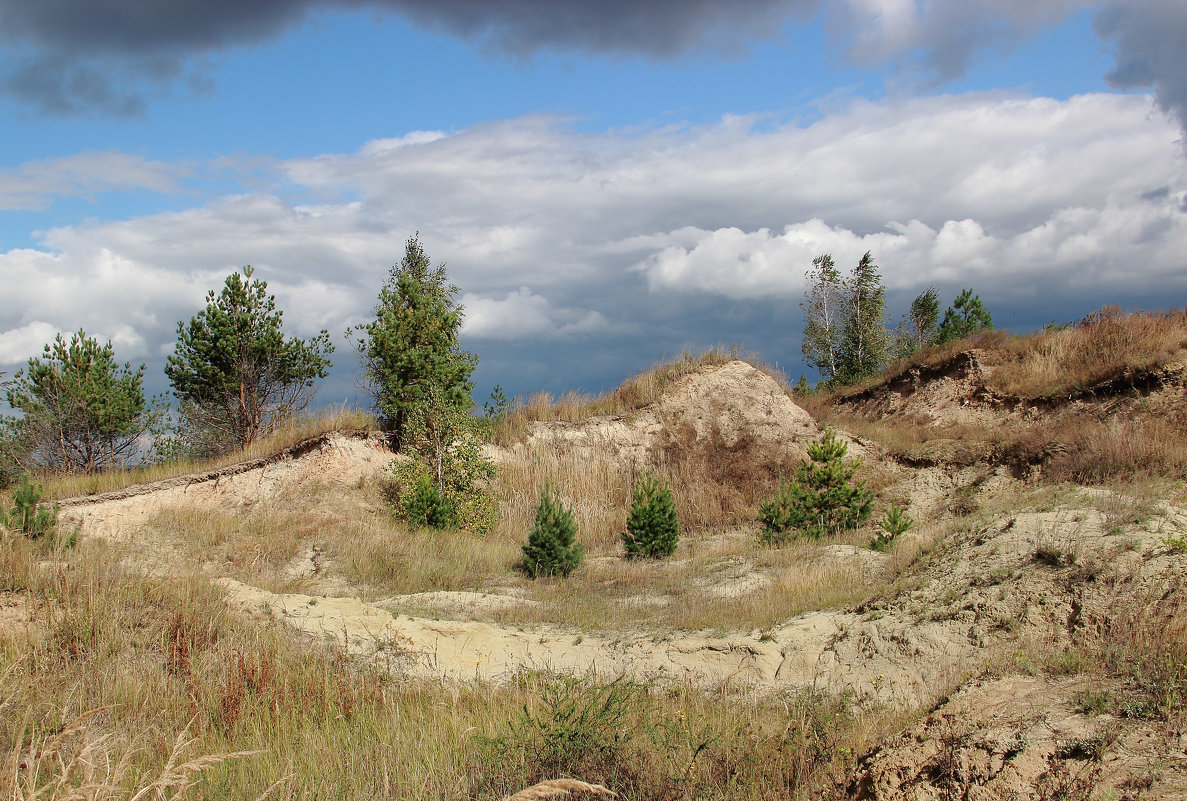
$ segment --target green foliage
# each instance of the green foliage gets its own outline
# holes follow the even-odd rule
[[[432,481],[444,502],[453,509],[454,519],[450,526],[484,536],[493,530],[498,520],[497,506],[487,487],[488,481],[495,476],[495,465],[483,455],[479,421],[455,406],[440,409],[434,417],[429,418],[430,426],[421,430],[412,447],[404,451],[412,458],[393,463],[389,470],[398,495],[404,497],[417,486],[422,474]],[[400,513],[412,522],[423,523],[417,516],[408,517],[403,507]]]
[[[791,480],[783,484],[779,491],[765,501],[760,508],[759,519],[764,528],[759,538],[770,544],[781,544],[798,537],[817,539],[855,528],[871,515],[873,494],[865,488],[864,482],[852,480],[861,463],[857,459],[846,461],[847,444],[836,437],[835,431],[827,426],[820,439],[808,444],[809,459],[802,460]]]
[[[644,473],[634,490],[634,500],[626,525],[627,530],[622,536],[628,559],[643,558],[663,558],[675,552],[679,537],[677,514],[670,487],[666,482],[662,485],[648,473]]]
[[[143,395],[143,365],[133,371],[128,363],[121,366],[116,362],[111,342],[101,345],[81,329],[67,341],[59,333],[54,342],[45,346],[42,357],[29,359],[26,370],[19,371],[5,393],[8,404],[21,415],[2,419],[3,460],[12,468],[80,471],[91,473],[124,466],[138,454],[139,438],[151,423],[152,415]]]
[[[484,417],[488,419],[496,421],[504,417],[507,413],[510,407],[510,403],[501,386],[497,383],[493,388],[489,397],[488,401],[484,402],[483,407]]]
[[[393,462],[387,471],[397,497],[397,513],[409,522],[439,528],[456,528],[483,536],[493,531],[498,519],[497,505],[487,488],[487,483],[495,474],[495,466],[482,453],[477,421],[453,409],[443,419],[449,430],[442,435],[440,449],[433,447],[434,440],[420,439],[417,448],[407,454],[410,458]],[[440,500],[441,512],[435,513],[431,521],[426,508],[435,508],[435,501],[425,507],[430,491]],[[426,482],[433,486],[431,491],[421,486]],[[409,497],[419,495],[421,500],[413,502]],[[434,524],[433,520],[443,521],[441,525]]]
[[[804,397],[814,394],[814,390],[807,380],[805,375],[801,373],[799,379],[792,389],[792,394],[797,397]]]
[[[977,295],[973,294],[972,289],[964,289],[946,311],[936,337],[936,344],[944,344],[971,336],[982,331],[992,330],[994,326],[990,313]]]
[[[472,404],[470,376],[477,362],[476,357],[459,349],[458,336],[464,309],[454,301],[459,287],[448,283],[444,265],[433,268],[416,235],[407,241],[404,259],[391,269],[387,282],[381,288],[375,310],[375,320],[347,331],[354,341],[382,423],[397,451],[403,450],[434,425],[435,417],[448,408],[468,413]]]
[[[880,530],[871,542],[871,548],[876,551],[886,551],[897,537],[911,528],[914,523],[913,519],[905,513],[904,509],[896,504],[892,504],[879,524]]]
[[[818,256],[806,275],[808,289],[801,305],[805,321],[802,344],[803,359],[819,371],[822,384],[827,387],[859,381],[879,371],[889,359],[889,337],[884,320],[885,290],[871,253],[867,252],[854,268],[851,275],[843,279],[829,254]]]
[[[646,694],[641,687],[622,680],[606,684],[575,676],[557,676],[545,681],[540,688],[539,707],[535,712],[524,707],[520,716],[510,722],[507,735],[486,741],[492,762],[529,758],[533,763],[533,776],[529,781],[561,775],[587,775],[584,771],[602,771],[620,761],[624,750],[636,732],[626,724],[638,702],[646,702]]]
[[[228,275],[221,293],[209,292],[205,308],[187,323],[178,323],[176,352],[169,356],[164,370],[180,403],[183,436],[203,455],[219,454],[251,444],[260,436],[271,432],[279,421],[305,408],[312,398],[316,379],[326,377],[333,347],[325,330],[309,341],[282,334],[282,311],[275,309],[275,297],[266,293],[267,283],[253,278],[253,269],[247,265],[241,272]]]
[[[418,471],[412,487],[402,500],[402,508],[405,519],[417,525],[438,529],[454,528],[458,525],[456,505],[443,494],[430,473],[422,467]]]
[[[803,333],[802,350],[804,361],[818,370],[822,380],[826,385],[831,382],[838,370],[837,358],[845,314],[841,277],[830,254],[823,254],[812,261],[812,268],[806,272],[807,291],[801,306],[804,314],[805,326]]]
[[[880,274],[870,252],[866,252],[843,285],[846,299],[846,306],[839,347],[837,351],[835,380],[844,384],[860,381],[877,373],[887,364],[889,336],[885,326],[885,291]]]
[[[12,492],[14,506],[6,516],[8,525],[11,529],[35,538],[46,534],[53,526],[56,521],[57,509],[50,509],[39,504],[43,491],[43,486],[31,484],[27,476],[22,475]]]
[[[570,509],[565,507],[550,484],[545,484],[537,507],[535,523],[529,533],[528,542],[523,546],[524,558],[521,567],[530,578],[559,574],[565,577],[579,565],[584,553],[583,545],[575,542],[577,528]]]
[[[937,336],[940,306],[938,293],[934,287],[930,287],[913,300],[908,314],[900,323],[895,339],[895,349],[897,357],[908,358],[921,349],[934,344]]]

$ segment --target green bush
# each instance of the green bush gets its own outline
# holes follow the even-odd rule
[[[835,430],[826,426],[821,438],[807,445],[809,457],[801,462],[791,480],[783,484],[779,491],[765,501],[760,508],[759,519],[764,528],[759,538],[770,544],[781,544],[798,537],[817,539],[855,528],[871,515],[873,494],[866,489],[863,481],[854,481],[853,477],[860,465],[860,459],[846,460],[847,444],[836,437]]]
[[[679,536],[677,514],[670,487],[666,482],[662,485],[648,473],[644,474],[634,490],[634,500],[627,522],[627,530],[622,536],[628,559],[643,558],[660,558],[668,556],[675,552]]]
[[[481,442],[473,428],[460,427],[450,447],[441,449],[438,463],[431,453],[421,453],[414,448],[407,449],[410,458],[393,461],[386,471],[391,498],[397,515],[413,524],[441,529],[452,528],[483,536],[492,531],[498,520],[497,504],[488,489],[488,483],[495,473],[494,465],[481,453]]]
[[[529,533],[528,542],[523,546],[524,558],[521,567],[530,578],[558,574],[566,576],[579,565],[584,552],[583,545],[574,542],[578,530],[571,511],[562,504],[551,485],[545,484],[536,513],[535,523]]]
[[[913,519],[906,514],[904,509],[896,504],[892,504],[879,524],[881,531],[877,533],[871,542],[870,547],[876,551],[886,551],[897,537],[911,528],[914,523]]]
[[[27,476],[22,475],[12,494],[14,506],[7,516],[8,525],[15,531],[23,533],[31,537],[40,537],[49,531],[56,521],[57,510],[47,508],[39,504],[43,491],[42,485],[31,484]]]
[[[402,508],[405,519],[414,524],[440,530],[458,527],[458,522],[456,505],[442,494],[441,490],[427,471],[422,469],[418,473],[411,489],[402,500]]]

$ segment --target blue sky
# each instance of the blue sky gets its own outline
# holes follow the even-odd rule
[[[276,293],[295,334],[328,328],[340,346],[322,401],[356,399],[354,360],[342,332],[366,317],[379,286],[414,230],[433,259],[445,261],[468,306],[463,345],[480,355],[478,401],[496,381],[511,391],[599,389],[682,349],[738,343],[798,376],[803,274],[813,256],[830,251],[844,268],[870,249],[883,269],[893,316],[933,283],[947,300],[966,285],[983,295],[999,323],[1019,330],[1078,317],[1107,303],[1160,309],[1187,303],[1187,180],[1182,139],[1187,99],[1187,7],[1173,0],[1115,2],[988,0],[768,0],[633,3],[535,0],[274,0],[164,4],[152,12],[129,0],[0,1],[0,369],[10,374],[56,333],[80,328],[114,341],[119,358],[148,363],[148,388],[165,389],[161,367],[177,328],[229,271],[250,262]]]

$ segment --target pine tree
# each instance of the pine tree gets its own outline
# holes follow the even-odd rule
[[[433,268],[416,235],[406,241],[406,252],[400,264],[392,268],[378,298],[374,321],[348,331],[353,337],[382,422],[397,452],[407,447],[435,425],[434,420],[446,409],[459,409],[468,414],[472,402],[470,377],[478,359],[459,348],[458,339],[464,308],[454,301],[459,287],[449,284],[444,265]]]
[[[22,475],[12,493],[12,497],[14,505],[7,517],[10,528],[34,538],[44,535],[56,522],[57,508],[49,509],[39,503],[43,492],[43,486],[30,484],[27,476]]]
[[[802,461],[791,480],[783,484],[778,492],[764,502],[760,508],[759,519],[764,528],[760,539],[771,544],[781,544],[799,536],[818,539],[855,528],[871,515],[873,494],[865,488],[864,482],[852,480],[861,460],[844,461],[848,444],[836,437],[835,431],[827,426],[820,439],[807,445],[809,458]]]
[[[563,505],[551,485],[545,484],[536,512],[535,523],[529,533],[528,541],[523,547],[524,558],[521,567],[530,578],[559,574],[566,577],[579,565],[584,553],[583,545],[574,542],[577,530],[571,510]]]
[[[946,311],[936,337],[936,344],[944,344],[971,336],[982,331],[992,330],[994,326],[991,315],[978,296],[970,289],[963,290]]]
[[[250,265],[228,276],[220,294],[209,291],[205,308],[187,323],[178,323],[176,352],[168,357],[165,370],[180,404],[183,435],[199,454],[210,455],[249,445],[263,434],[270,433],[280,420],[304,409],[312,399],[316,379],[326,377],[330,362],[326,356],[334,350],[326,331],[307,341],[281,333],[283,311],[275,310],[275,297],[266,293],[267,282],[254,278]]]
[[[17,373],[5,393],[8,404],[22,415],[3,419],[3,446],[5,461],[23,468],[93,472],[124,466],[138,454],[140,437],[152,423],[152,415],[143,393],[143,364],[134,371],[128,363],[118,365],[110,341],[103,345],[80,329],[67,341],[59,334],[52,343],[45,346],[42,357],[29,359],[27,368]]]
[[[844,384],[857,382],[874,375],[884,367],[888,360],[888,333],[885,326],[884,296],[885,291],[880,274],[870,252],[866,252],[843,285],[847,305],[842,328],[835,377],[838,382]]]
[[[648,473],[644,474],[634,490],[634,500],[622,538],[628,559],[643,558],[660,558],[668,556],[675,552],[679,537],[677,513],[670,487],[666,482],[662,485]]]
[[[822,381],[829,384],[838,371],[837,361],[844,316],[843,288],[840,275],[830,254],[824,254],[813,260],[812,267],[806,274],[808,288],[801,306],[805,320],[802,343],[802,352],[805,362],[818,370]]]

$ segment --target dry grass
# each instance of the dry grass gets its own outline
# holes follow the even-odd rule
[[[1070,327],[1015,336],[1003,331],[990,331],[962,340],[921,350],[910,359],[895,361],[877,376],[803,401],[813,408],[831,404],[890,383],[912,371],[938,367],[973,349],[990,369],[985,381],[987,388],[1004,397],[1036,400],[1077,393],[1109,381],[1154,370],[1182,360],[1187,349],[1187,308],[1163,312],[1124,313],[1117,307],[1106,307]]]
[[[686,685],[609,684],[529,673],[507,686],[405,681],[397,673],[360,663],[278,629],[247,626],[228,615],[219,592],[198,576],[150,580],[118,568],[120,552],[84,543],[49,571],[34,568],[46,558],[42,544],[21,539],[14,546],[28,552],[14,563],[31,565],[22,583],[43,624],[41,637],[0,636],[0,796],[17,798],[74,799],[224,798],[333,799],[343,798],[498,799],[547,778],[552,789],[591,792],[595,784],[632,799],[670,799],[674,797],[815,798],[897,721],[856,715],[841,701],[810,693],[771,699],[739,696],[727,704]],[[624,701],[619,713],[599,704],[614,693]],[[579,774],[588,785],[554,780]],[[576,719],[567,709],[587,710]]]
[[[1040,398],[1074,393],[1101,383],[1139,372],[1154,370],[1182,357],[1187,347],[1187,308],[1164,313],[1152,312],[1125,314],[1117,307],[1106,307],[1073,326],[1059,330],[1006,339],[1000,349],[1007,362],[992,372],[989,385],[1001,394],[1026,398]]]
[[[168,479],[196,472],[214,470],[245,462],[274,457],[312,438],[335,431],[347,433],[376,430],[375,419],[367,413],[343,408],[327,408],[315,413],[290,420],[274,434],[258,441],[246,449],[211,461],[195,462],[185,461],[88,475],[82,474],[52,474],[33,477],[35,481],[44,485],[45,499],[50,500],[108,492],[139,484]]]

